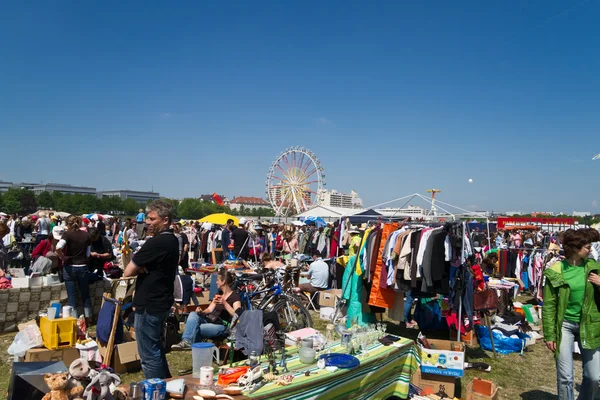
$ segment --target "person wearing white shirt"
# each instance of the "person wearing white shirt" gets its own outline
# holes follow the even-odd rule
[[[298,285],[298,291],[308,292],[312,294],[318,291],[327,289],[329,281],[329,265],[323,260],[319,251],[315,249],[313,252],[313,261],[310,265],[308,271],[308,276],[310,280],[310,283],[303,283]]]

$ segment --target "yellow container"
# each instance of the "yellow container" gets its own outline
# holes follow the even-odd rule
[[[76,345],[77,330],[76,319],[72,317],[63,318],[59,318],[51,320],[46,317],[40,317],[40,329],[45,347],[52,350],[72,347]]]

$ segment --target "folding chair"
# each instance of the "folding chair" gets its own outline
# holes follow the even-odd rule
[[[316,304],[318,307],[318,301],[320,294],[321,291],[317,291],[312,294],[309,292],[305,292],[308,298],[309,302],[309,303],[307,307],[309,310],[312,306],[313,311],[318,311],[317,307],[316,309]]]

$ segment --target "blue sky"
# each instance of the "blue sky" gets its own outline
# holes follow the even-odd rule
[[[314,1],[208,2],[3,2],[0,6],[0,126],[3,159],[0,179],[14,181],[51,181],[109,188],[153,189],[171,197],[187,197],[215,191],[227,195],[264,195],[264,180],[271,163],[283,149],[293,145],[306,146],[318,155],[325,169],[329,188],[344,191],[357,190],[367,206],[433,187],[443,189],[440,200],[468,208],[502,210],[600,211],[597,184],[600,161],[590,161],[599,150],[600,101],[599,0],[579,2],[539,0],[494,2],[466,1],[395,2]]]

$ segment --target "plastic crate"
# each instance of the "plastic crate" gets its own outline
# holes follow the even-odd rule
[[[77,330],[76,319],[72,317],[54,319],[50,320],[46,317],[40,317],[40,328],[42,335],[43,342],[46,348],[53,350],[72,347],[76,345]]]

